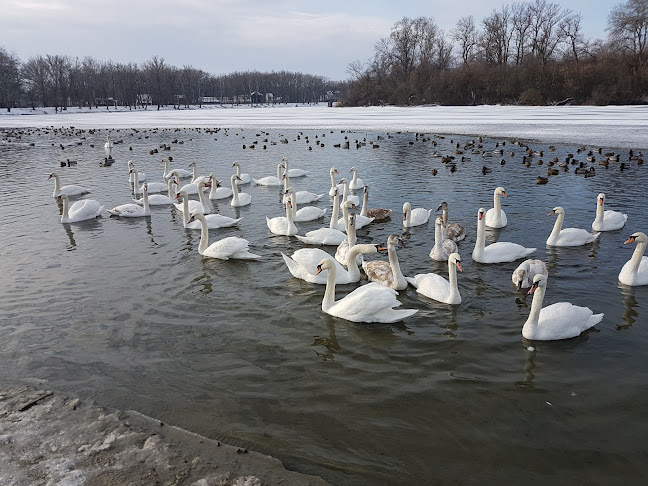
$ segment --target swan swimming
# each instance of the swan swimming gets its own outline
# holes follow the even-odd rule
[[[207,257],[225,260],[232,259],[239,259],[254,260],[262,258],[261,256],[254,254],[249,251],[249,241],[243,238],[237,237],[227,237],[217,241],[209,245],[208,241],[209,237],[208,226],[205,216],[199,213],[193,213],[188,223],[199,222],[201,225],[201,232],[200,241],[198,249],[200,255]]]
[[[423,208],[418,208],[412,209],[410,202],[405,202],[403,206],[403,226],[407,228],[421,225],[427,223],[431,214],[432,210],[428,210]]]
[[[402,273],[396,251],[397,246],[404,247],[404,242],[402,237],[396,234],[391,234],[387,239],[388,262],[382,261],[363,261],[362,266],[370,282],[375,282],[395,290],[403,290],[407,288],[408,284]]]
[[[527,259],[518,266],[512,273],[512,281],[518,290],[525,288],[530,288],[533,284],[534,277],[538,274],[542,274],[548,277],[548,273],[546,265],[543,261],[536,259]]]
[[[61,219],[61,223],[73,223],[93,219],[101,216],[101,213],[104,208],[98,201],[91,199],[85,199],[77,201],[69,208],[69,198],[67,194],[60,194],[57,198],[57,202],[62,201],[63,207],[63,213]]]
[[[611,231],[621,229],[625,224],[628,218],[628,215],[620,212],[604,209],[605,193],[599,193],[597,197],[597,202],[596,217],[592,224],[592,231]]]
[[[485,224],[489,227],[494,228],[502,228],[507,226],[507,217],[505,213],[501,208],[501,202],[500,200],[501,196],[508,197],[503,187],[497,187],[494,191],[494,207],[488,210],[486,214]]]
[[[448,276],[449,280],[435,273],[418,274],[413,277],[405,277],[407,282],[414,286],[418,293],[434,300],[444,303],[454,305],[460,304],[462,300],[458,288],[456,270],[463,271],[460,263],[461,259],[458,253],[452,253],[448,258]]]
[[[55,198],[62,194],[67,194],[65,195],[72,196],[83,195],[89,193],[90,191],[84,187],[76,185],[68,185],[61,187],[59,177],[57,173],[54,172],[49,175],[48,179],[54,178],[55,183],[55,187],[53,195],[54,199]]]
[[[647,235],[641,232],[636,232],[629,237],[625,242],[625,244],[636,242],[637,245],[630,260],[624,264],[619,274],[618,279],[620,283],[630,286],[635,286],[648,285],[648,257],[643,255],[645,251],[648,241]]]
[[[521,245],[509,242],[498,242],[485,246],[485,209],[481,207],[478,211],[478,218],[477,237],[474,249],[472,255],[474,261],[481,263],[496,263],[511,262],[525,257],[536,250],[536,248],[526,248]]]
[[[595,235],[590,233],[584,229],[576,228],[562,228],[565,215],[565,210],[561,207],[556,207],[547,215],[558,215],[552,231],[545,243],[549,246],[557,246],[561,247],[580,246],[594,241],[600,236],[600,232]]]

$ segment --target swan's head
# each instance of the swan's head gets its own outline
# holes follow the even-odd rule
[[[211,186],[210,184],[205,182],[202,180],[200,180],[197,184],[197,186],[198,190],[202,190],[204,188],[211,188]]]
[[[196,165],[196,163],[195,162],[191,162],[188,166],[189,167],[195,167]]]
[[[127,164],[130,168],[134,167],[134,162],[133,164],[132,160],[129,160],[127,163]]]
[[[547,283],[547,276],[546,276],[542,274],[536,274],[533,280],[533,283],[528,293],[532,294],[539,288],[545,288]]]
[[[401,236],[397,234],[392,234],[388,237],[387,241],[387,245],[390,246],[390,245],[402,247],[406,247],[405,242]]]
[[[557,215],[564,214],[564,209],[561,207],[556,207],[547,215]]]
[[[330,170],[330,174],[332,175],[335,174],[339,174],[337,169],[334,167],[333,166]]]
[[[448,258],[449,263],[454,264],[460,272],[463,272],[461,264],[461,259],[459,254],[455,252],[455,253],[450,254]]]
[[[345,185],[345,186],[348,185],[349,182],[347,178],[344,178],[340,179],[339,183]]]
[[[358,210],[358,207],[350,200],[346,200],[342,205],[343,208],[350,209]]]
[[[494,195],[498,195],[506,197],[508,197],[503,187],[497,187],[494,192]]]
[[[357,172],[357,168],[356,167],[352,167],[350,170],[350,172],[355,172],[353,173]]]
[[[329,270],[335,267],[334,263],[329,259],[325,257],[317,266],[315,275],[317,275],[323,271],[325,270]]]
[[[232,167],[239,167],[240,169],[240,163],[237,161],[235,161],[232,165]]]
[[[636,242],[642,243],[648,242],[648,236],[642,232],[637,232],[633,234],[625,241],[625,244]]]
[[[146,182],[145,182],[142,187],[143,192],[146,193],[148,188],[148,186]]]
[[[601,206],[603,206],[604,205],[605,195],[604,193],[599,193],[597,197],[598,204]]]
[[[337,187],[337,185],[333,190],[333,197],[338,197],[339,195],[339,191]]]
[[[55,173],[51,173],[48,178],[48,180],[52,178],[56,178],[57,176],[57,174]]]
[[[194,222],[197,220],[205,219],[203,215],[200,213],[192,213],[188,223]]]
[[[444,210],[444,211],[448,209],[448,205],[447,202],[442,202],[438,207],[436,210],[437,211]]]
[[[485,211],[486,212],[484,208],[479,208],[478,213],[478,221],[482,221],[485,215]]]
[[[61,203],[63,200],[68,201],[69,201],[69,198],[67,194],[60,194],[56,199],[57,203]]]
[[[403,211],[404,219],[406,219],[408,211],[409,212],[411,212],[411,205],[409,202],[405,202],[403,205]]]
[[[295,192],[293,188],[292,187],[288,187],[284,192],[284,194],[294,194]]]
[[[363,189],[364,189],[364,195],[368,195],[369,190],[369,186],[365,185]]]

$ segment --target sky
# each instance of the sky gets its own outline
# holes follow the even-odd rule
[[[463,0],[456,2],[456,9],[448,8],[447,0],[410,0],[403,2],[380,0],[314,1],[296,0],[0,0],[0,46],[25,61],[36,55],[56,54],[82,58],[87,56],[106,61],[143,63],[156,55],[177,68],[188,65],[216,75],[239,71],[293,71],[323,76],[335,81],[348,79],[347,68],[354,61],[366,62],[373,56],[375,43],[389,35],[392,26],[402,18],[430,17],[446,32],[451,31],[461,17],[472,15],[477,23],[494,11],[514,2],[495,0]],[[560,0],[552,2],[582,15],[583,31],[587,39],[606,38],[607,19],[612,7],[622,2],[603,0]]]

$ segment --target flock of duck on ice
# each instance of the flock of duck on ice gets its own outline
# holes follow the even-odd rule
[[[448,262],[448,279],[434,273],[418,274],[413,277],[403,277],[395,250],[404,243],[398,234],[389,235],[386,248],[377,244],[356,244],[356,230],[372,222],[388,219],[392,210],[367,207],[369,189],[359,177],[354,166],[352,179],[335,179],[337,168],[330,168],[332,208],[330,225],[299,236],[295,222],[310,221],[324,217],[326,210],[314,206],[296,207],[321,199],[324,195],[293,190],[289,179],[305,176],[307,171],[289,167],[286,157],[277,166],[276,175],[255,180],[241,171],[240,163],[235,162],[236,173],[231,175],[229,187],[224,187],[213,176],[198,176],[195,163],[189,164],[193,171],[169,168],[170,158],[164,158],[164,182],[139,182],[147,178],[129,162],[129,178],[136,196],[142,194],[141,198],[108,210],[111,215],[130,218],[149,216],[151,205],[174,205],[182,214],[184,227],[202,230],[198,251],[202,256],[223,259],[257,259],[261,257],[250,252],[248,240],[237,237],[227,237],[208,245],[208,230],[236,225],[240,220],[213,213],[207,201],[231,198],[231,207],[251,205],[252,196],[240,190],[240,185],[284,186],[285,216],[266,218],[269,230],[276,235],[294,236],[306,244],[338,246],[334,256],[317,247],[297,250],[292,256],[282,255],[292,276],[309,282],[327,285],[321,307],[325,313],[355,322],[396,322],[416,313],[417,309],[395,309],[401,305],[396,296],[411,283],[420,294],[437,301],[454,305],[462,303],[457,284],[457,270],[463,271],[456,243],[465,238],[465,227],[448,221],[448,205],[444,202],[436,209],[444,212],[435,219],[435,243],[430,253],[431,259]],[[522,335],[528,340],[555,340],[573,338],[600,322],[604,314],[594,314],[591,309],[562,301],[542,308],[548,275],[545,263],[536,259],[527,259],[513,271],[512,280],[518,289],[528,288],[533,297],[530,314],[522,329]],[[477,237],[472,256],[474,261],[485,264],[512,262],[526,257],[537,249],[502,241],[485,246],[485,227],[502,228],[508,224],[499,198],[507,196],[503,187],[494,190],[494,207],[486,211],[483,207],[478,210]],[[557,216],[554,227],[546,242],[548,246],[581,246],[596,240],[601,232],[621,229],[627,221],[627,214],[604,209],[605,193],[597,195],[597,207],[591,233],[580,228],[562,228],[566,211],[558,206],[548,214]],[[69,206],[69,197],[87,194],[88,189],[75,185],[61,186],[58,174],[52,173],[55,184],[54,197],[63,204],[62,223],[72,223],[93,219],[101,215],[104,207],[94,199],[82,199]],[[636,231],[625,243],[637,243],[633,256],[622,268],[618,277],[620,283],[630,286],[648,285],[648,257],[643,256],[648,240],[646,234]],[[432,209],[414,208],[407,201],[403,207],[403,224],[405,228],[426,224],[431,216]],[[360,286],[341,299],[335,301],[335,285],[361,281],[360,264],[364,270],[370,283]],[[389,261],[365,261],[363,256],[387,249]],[[358,209],[359,197],[350,193],[363,190],[363,206],[359,214],[351,212]],[[179,180],[188,178],[192,181],[181,186]],[[198,195],[198,200],[190,200],[189,195]],[[111,149],[109,138],[104,148]]]

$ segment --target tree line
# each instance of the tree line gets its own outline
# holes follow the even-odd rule
[[[430,17],[404,18],[393,26],[389,35],[376,44],[373,57],[364,63],[357,61],[350,64],[347,70],[350,77],[346,100],[349,105],[374,105],[385,104],[410,105],[434,103],[467,105],[500,103],[537,105],[574,102],[583,104],[648,103],[646,52],[648,32],[648,0],[631,0],[613,7],[608,18],[607,39],[586,39],[582,31],[582,15],[545,0],[507,4],[478,22],[471,15],[460,18],[450,32],[443,32]]]
[[[0,108],[48,106],[64,109],[69,106],[93,108],[116,106],[140,107],[173,105],[177,107],[202,104],[206,102],[249,103],[255,102],[308,103],[321,101],[340,90],[341,84],[320,76],[284,71],[266,73],[260,72],[237,72],[217,76],[190,66],[179,68],[168,64],[163,57],[155,56],[142,64],[100,61],[90,57],[82,59],[60,55],[38,55],[23,62],[15,55],[0,46]]]

